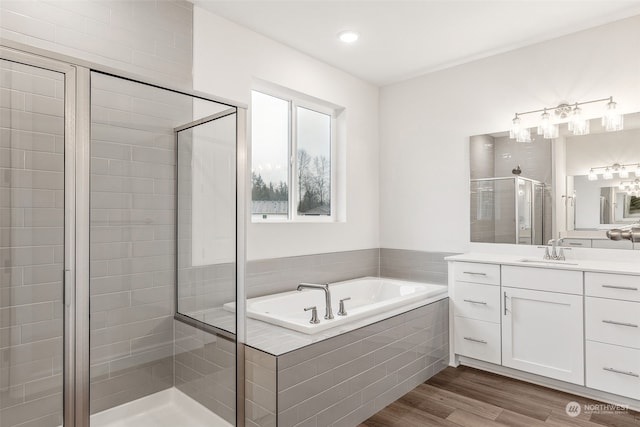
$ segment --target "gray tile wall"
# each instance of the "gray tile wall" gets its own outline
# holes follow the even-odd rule
[[[248,351],[246,362],[246,406],[247,426],[272,426],[277,425],[281,427],[296,426],[355,426],[414,388],[447,366],[449,354],[448,341],[448,298],[411,311],[277,357],[255,350]]]
[[[118,69],[166,81],[190,86],[192,82],[192,63],[193,3],[181,0],[168,1],[162,0],[102,0],[94,1],[38,0],[34,1],[4,0],[0,4],[0,37]]]
[[[175,254],[175,140],[173,127],[193,121],[191,97],[108,76],[92,73],[90,256],[91,368],[91,409],[94,413],[173,386]]]
[[[235,342],[206,332],[175,320],[175,386],[180,390],[212,411],[230,423],[235,425],[235,406],[236,402],[235,387],[236,378],[235,361]]]
[[[447,285],[448,269],[447,263],[443,258],[455,254],[443,252],[428,252],[398,249],[380,248],[380,276],[385,277]]]
[[[0,60],[0,425],[4,427],[21,426],[25,423],[42,427],[57,426],[62,423],[63,291],[64,197],[64,123],[63,76],[58,73]]]
[[[367,276],[379,276],[379,249],[370,249],[318,254],[294,257],[258,260],[248,261],[247,266],[246,293],[248,298],[294,290],[300,282],[332,282]]]
[[[250,347],[245,347],[245,422],[248,427],[277,427],[277,357],[272,355]]]

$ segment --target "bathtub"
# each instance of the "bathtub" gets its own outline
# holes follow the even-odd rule
[[[325,309],[325,296],[323,291],[306,289],[281,293],[249,299],[246,305],[247,316],[259,320],[307,334],[313,334],[358,320],[377,315],[405,306],[411,306],[422,301],[426,302],[435,297],[445,297],[448,291],[447,286],[443,285],[412,282],[384,278],[367,277],[329,284],[334,319],[328,320],[324,319]],[[310,324],[311,312],[306,312],[302,309],[316,305],[320,324]],[[339,300],[348,297],[352,299],[345,302],[347,316],[338,316]],[[232,310],[236,308],[225,304],[225,309]]]

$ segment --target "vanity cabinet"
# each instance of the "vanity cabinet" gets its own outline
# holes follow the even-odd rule
[[[502,361],[504,366],[577,384],[584,385],[583,338],[583,280],[581,272],[574,271],[512,266],[502,266],[503,317],[502,322]]]
[[[500,335],[500,266],[496,265],[477,263],[457,263],[455,274],[454,314],[455,336],[455,347],[457,353],[472,358],[497,364],[501,364]]]
[[[584,385],[583,342],[583,319],[582,296],[551,292],[517,288],[503,287],[504,308],[502,326],[502,364],[508,367],[577,384]]]
[[[500,365],[493,368],[508,375],[521,371],[589,388],[589,394],[605,392],[636,400],[640,408],[640,275],[635,267],[619,273],[587,271],[581,270],[576,262],[552,267],[528,264],[528,259],[502,263],[481,262],[483,257],[472,263],[473,257],[454,256],[450,268],[452,323],[453,363],[457,363],[456,357],[461,356],[472,366],[484,367],[479,361]],[[603,400],[612,398],[608,395],[603,395]],[[614,264],[604,264],[605,269]]]
[[[596,273],[586,272],[585,276],[586,372],[586,385],[592,388],[637,399],[640,399],[640,276]]]

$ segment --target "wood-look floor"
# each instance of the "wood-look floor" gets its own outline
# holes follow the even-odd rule
[[[572,401],[578,402],[583,409],[585,404],[600,403],[589,399],[467,367],[461,366],[457,368],[449,367],[364,422],[358,427],[422,427],[426,426],[477,427],[509,426],[514,427],[558,427],[562,426],[579,427],[640,427],[640,413],[631,410],[616,414],[598,413],[582,413],[574,418],[567,416],[565,409],[567,404]]]

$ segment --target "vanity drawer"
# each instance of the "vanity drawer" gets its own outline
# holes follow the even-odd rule
[[[592,241],[593,240],[589,239],[566,238],[562,239],[561,246],[570,247],[579,247],[588,248],[592,247]]]
[[[497,364],[501,364],[500,324],[464,318],[456,316],[454,319],[455,341],[455,353],[464,356]]]
[[[615,300],[600,298],[588,297],[585,299],[586,339],[595,341],[640,349],[640,303]]]
[[[640,399],[640,350],[622,347],[590,341],[586,341],[586,386],[592,388],[636,399]]]
[[[610,249],[633,249],[633,243],[629,240],[616,241],[607,239],[593,239],[591,248]]]
[[[640,302],[640,276],[600,273],[585,272],[585,294],[589,296],[593,296],[631,301],[636,301]]]
[[[455,315],[472,319],[500,323],[500,289],[498,286],[461,282],[456,281],[455,284],[455,303],[454,307],[455,311]]]
[[[502,266],[502,286],[528,289],[563,293],[583,295],[583,281],[582,272],[557,269],[538,268],[511,266]]]
[[[460,262],[455,262],[455,280],[460,281],[486,284],[498,286],[500,285],[500,265],[478,263]]]

